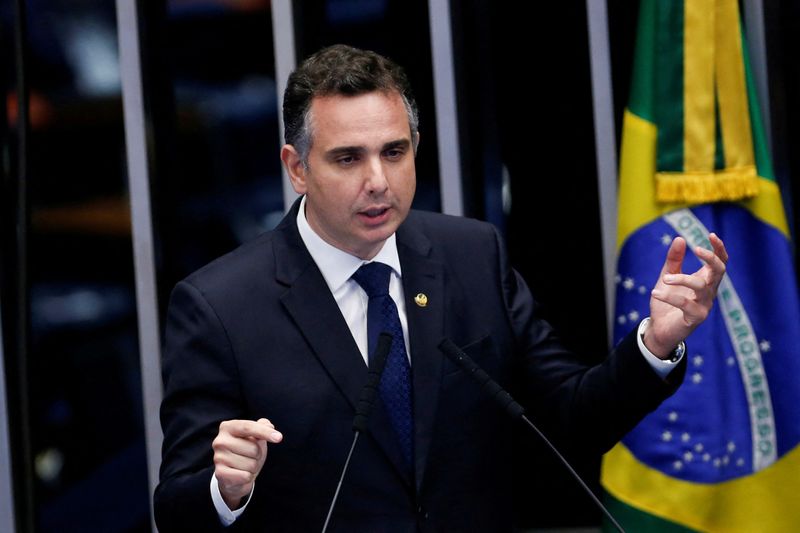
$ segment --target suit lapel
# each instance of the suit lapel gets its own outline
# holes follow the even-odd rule
[[[284,306],[293,319],[311,347],[314,353],[354,409],[356,405],[361,389],[367,374],[367,369],[344,319],[323,278],[314,264],[298,277],[281,298]]]
[[[402,270],[413,377],[415,441],[415,471],[416,489],[420,489],[426,468],[429,448],[433,438],[442,372],[443,357],[437,347],[444,334],[444,306],[445,302],[443,264],[428,258],[431,246],[427,238],[415,230],[413,224],[407,222],[398,232],[398,249]]]
[[[283,305],[296,324],[317,358],[355,411],[367,374],[367,368],[345,320],[322,275],[302,242],[294,221],[297,211],[295,206],[277,229],[274,247],[277,280],[288,288],[281,298]],[[369,423],[370,435],[378,444],[395,468],[398,474],[408,486],[412,486],[403,462],[401,452],[387,415],[378,400],[371,414]]]

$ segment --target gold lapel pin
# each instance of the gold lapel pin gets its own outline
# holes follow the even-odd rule
[[[423,293],[418,293],[414,298],[415,303],[420,307],[426,307],[428,302],[428,296]]]

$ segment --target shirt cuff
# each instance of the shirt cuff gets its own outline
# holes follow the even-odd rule
[[[637,338],[638,346],[642,354],[651,367],[662,379],[666,379],[670,372],[679,364],[683,357],[685,352],[685,344],[681,341],[674,357],[670,359],[664,360],[658,357],[648,350],[643,341],[643,336],[651,317],[647,317],[640,323],[637,334]]]
[[[219,489],[217,477],[212,474],[210,486],[211,496],[212,500],[220,521],[224,527],[230,526],[244,511],[252,496],[254,488],[254,482],[246,502],[237,510],[230,510],[224,500]]]

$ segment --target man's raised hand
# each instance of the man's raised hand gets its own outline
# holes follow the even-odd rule
[[[686,251],[686,241],[679,236],[674,239],[667,253],[666,260],[656,285],[651,294],[650,307],[651,321],[644,334],[644,342],[650,352],[664,359],[709,315],[720,283],[725,273],[728,254],[722,240],[712,232],[708,238],[714,251],[699,247],[694,248],[695,255],[704,262],[703,266],[692,274],[683,274],[681,270]]]

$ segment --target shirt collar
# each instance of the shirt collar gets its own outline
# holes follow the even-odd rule
[[[396,237],[394,233],[387,239],[379,252],[371,261],[366,261],[339,249],[323,240],[310,226],[305,215],[306,196],[301,201],[296,220],[300,236],[332,293],[340,289],[351,277],[361,265],[370,262],[379,262],[390,266],[398,277],[402,277],[400,263],[396,243]]]

